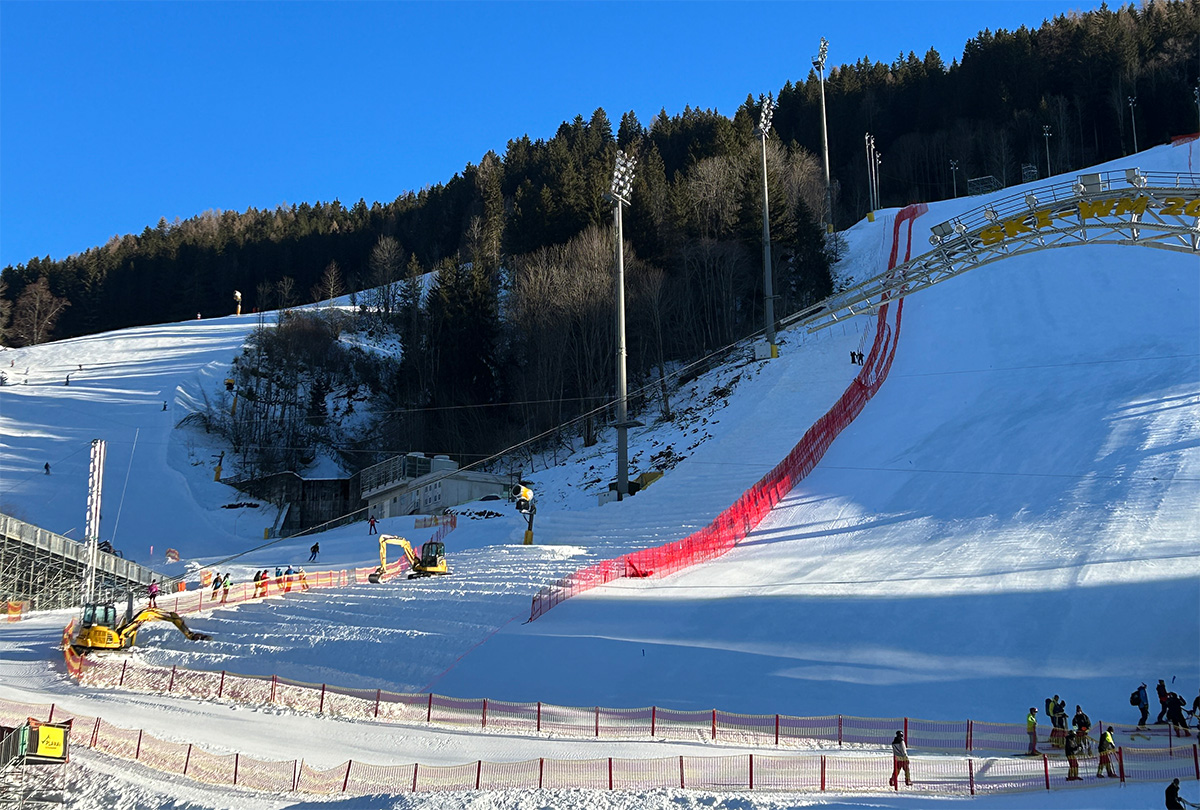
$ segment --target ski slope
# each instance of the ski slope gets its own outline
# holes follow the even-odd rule
[[[884,386],[816,468],[738,549],[715,561],[661,580],[623,580],[570,600],[528,625],[529,599],[540,586],[593,561],[677,539],[704,525],[782,458],[855,377],[847,356],[870,340],[864,318],[812,335],[783,333],[781,357],[768,363],[734,362],[697,380],[676,399],[681,418],[632,431],[629,452],[638,471],[667,446],[686,458],[660,481],[628,501],[599,507],[585,482],[611,477],[613,446],[603,442],[532,476],[539,498],[535,546],[523,546],[520,516],[462,521],[446,541],[453,577],[306,593],[203,614],[188,622],[215,639],[199,646],[161,628],[143,629],[136,658],[155,663],[369,688],[584,706],[662,706],[750,712],[1022,721],[1026,708],[1056,693],[1105,723],[1136,720],[1125,696],[1140,682],[1165,678],[1190,701],[1200,682],[1200,259],[1138,248],[1080,247],[1018,257],[973,271],[905,300],[895,363]],[[261,544],[272,510],[219,508],[243,497],[212,480],[212,456],[224,447],[178,421],[220,387],[229,363],[257,319],[249,316],[148,327],[0,353],[13,384],[0,389],[0,510],[74,537],[82,535],[89,441],[109,441],[103,534],[132,557],[168,573],[198,567]],[[174,739],[271,758],[387,763],[720,753],[720,746],[519,738],[339,722],[281,711],[80,689],[64,676],[52,646],[69,613],[0,627],[0,698],[61,705]],[[191,784],[176,788],[147,770],[84,752],[74,779],[97,799],[91,806],[157,807],[168,798],[203,808],[292,806],[288,797],[229,796]],[[555,795],[554,807],[795,806],[918,806],[903,797],[789,797],[668,792]],[[344,807],[543,807],[546,797],[531,793],[347,799]],[[849,230],[844,277],[874,276],[890,249],[892,213]],[[320,535],[322,569],[373,565],[377,544],[362,523]],[[1056,807],[1138,807],[1161,802],[1161,786],[1132,785],[1053,796]],[[255,570],[305,562],[310,539],[303,538],[257,550],[223,567],[246,580]],[[1186,172],[1200,162],[1196,142],[1155,149],[1104,167]],[[916,256],[929,227],[986,200],[934,203],[913,229]],[[1047,796],[980,798],[989,807],[1043,807]],[[379,529],[423,541],[411,518],[392,518]],[[176,569],[162,563],[167,545],[184,556]]]

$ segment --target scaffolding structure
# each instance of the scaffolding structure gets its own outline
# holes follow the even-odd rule
[[[49,610],[80,606],[88,571],[88,547],[84,544],[0,513],[0,596],[11,602],[28,602],[31,610]],[[163,575],[113,554],[96,551],[95,596],[102,599],[130,591],[143,591],[153,579],[164,580]]]

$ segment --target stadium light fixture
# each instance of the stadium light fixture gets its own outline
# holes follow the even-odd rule
[[[615,426],[617,433],[617,499],[621,500],[629,493],[628,466],[628,428],[639,423],[629,421],[627,407],[627,391],[624,290],[623,245],[623,223],[622,210],[630,201],[636,161],[636,157],[618,149],[610,194],[605,195],[614,206],[614,222],[616,234],[615,261],[616,266],[615,279],[617,341],[616,354],[617,409]]]

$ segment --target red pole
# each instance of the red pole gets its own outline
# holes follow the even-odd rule
[[[276,695],[277,675],[272,674],[272,681],[270,699],[270,703],[274,704],[276,699]]]
[[[541,730],[541,704],[538,700],[537,707],[537,731],[540,732]]]
[[[967,724],[966,747],[967,751],[973,751],[973,721],[968,719]]]
[[[826,789],[826,759],[825,755],[821,755],[820,760],[820,789],[823,793]]]
[[[175,679],[176,673],[176,667],[177,666],[173,665],[170,680],[169,678],[168,694],[171,694],[173,691],[173,683]]]
[[[1048,763],[1048,759],[1047,755],[1043,754],[1043,759],[1046,789],[1049,791],[1050,789],[1050,781]]]
[[[487,698],[483,698],[482,719],[482,727],[486,729],[487,721]]]
[[[973,797],[975,794],[975,790],[973,768],[973,760],[968,758],[969,783],[970,785],[970,793]]]
[[[189,743],[187,753],[185,757],[185,763],[183,771],[183,775],[186,776],[187,774],[188,768],[190,761],[190,755],[192,751],[192,745],[193,744]]]
[[[843,719],[840,714],[838,717],[838,743],[841,747],[843,740]]]
[[[478,759],[477,764],[477,770],[475,787],[476,791],[480,789],[481,781],[481,771],[482,761]]]
[[[348,787],[348,782],[352,765],[352,760],[348,760],[346,773],[344,779],[342,792],[346,792]]]
[[[412,787],[412,792],[416,792],[417,788],[417,776],[419,765],[419,763],[414,763],[414,771]]]
[[[218,698],[221,698],[223,694],[223,688],[226,672],[221,670],[221,676],[218,693]]]
[[[684,760],[683,756],[679,756],[680,780],[680,788],[685,790],[684,764]]]
[[[323,715],[323,707],[326,689],[326,685],[322,683],[319,705],[318,713]],[[272,696],[272,702],[274,699],[274,693]]]
[[[293,791],[294,792],[298,791],[298,785],[300,773],[303,766],[303,760],[294,760],[294,766]]]
[[[431,723],[432,701],[433,696],[430,692],[428,699],[427,719],[427,723]],[[415,786],[414,789],[415,792]]]
[[[233,783],[236,787],[237,783],[239,766],[240,754],[235,753],[235,764],[233,780]]]
[[[543,784],[544,768],[544,758],[539,758],[539,775],[538,786],[539,790],[542,789]]]
[[[90,746],[91,748],[95,748],[98,738],[98,733],[101,721],[101,719],[97,716],[94,726],[94,728]]]
[[[656,706],[652,706],[651,731],[651,736],[654,737],[656,733]]]
[[[55,707],[55,704],[52,703],[49,712],[48,717],[46,723],[53,723],[53,715]]]
[[[595,736],[598,737],[600,736],[599,727],[599,708],[598,705],[595,709]]]
[[[121,674],[118,685],[119,687],[123,686],[124,679],[128,662],[126,659],[123,663]]]
[[[142,741],[143,731],[139,730],[138,740],[135,752],[135,761],[140,758],[140,750]]]
[[[775,743],[777,747],[779,745],[780,727],[780,718],[779,714],[775,714]]]
[[[1125,775],[1123,759],[1123,748],[1118,746],[1117,753],[1120,781],[1123,785],[1125,782]]]
[[[716,730],[717,720],[716,715],[717,713],[715,707],[712,712],[712,739],[715,740],[716,738]]]
[[[1200,781],[1200,752],[1199,754],[1197,744],[1193,744],[1193,752],[1196,776],[1197,780]]]
[[[903,724],[904,738],[906,745],[910,743],[910,740],[908,726],[908,718],[904,717]]]
[[[374,716],[378,718],[380,702],[381,690],[377,688],[377,695]]]
[[[609,790],[613,790],[613,764],[611,756],[608,760],[608,774]]]
[[[752,790],[754,789],[754,763],[753,754],[749,754],[749,789]]]

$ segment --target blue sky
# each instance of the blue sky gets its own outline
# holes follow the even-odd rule
[[[964,42],[980,30],[1035,25],[1056,14],[1095,8],[1098,2],[1040,0],[904,2],[455,2],[189,3],[22,2],[0,1],[0,266],[25,262],[34,256],[64,257],[166,219],[187,218],[208,209],[272,208],[283,202],[392,200],[404,192],[443,182],[491,149],[503,156],[507,141],[522,135],[548,139],[562,122],[603,107],[614,123],[630,109],[646,124],[661,108],[674,115],[688,105],[733,113],[747,95],[777,90],[789,80],[804,80],[822,35],[830,40],[830,65],[868,57],[889,63],[900,53],[937,48],[946,62],[961,55]]]

